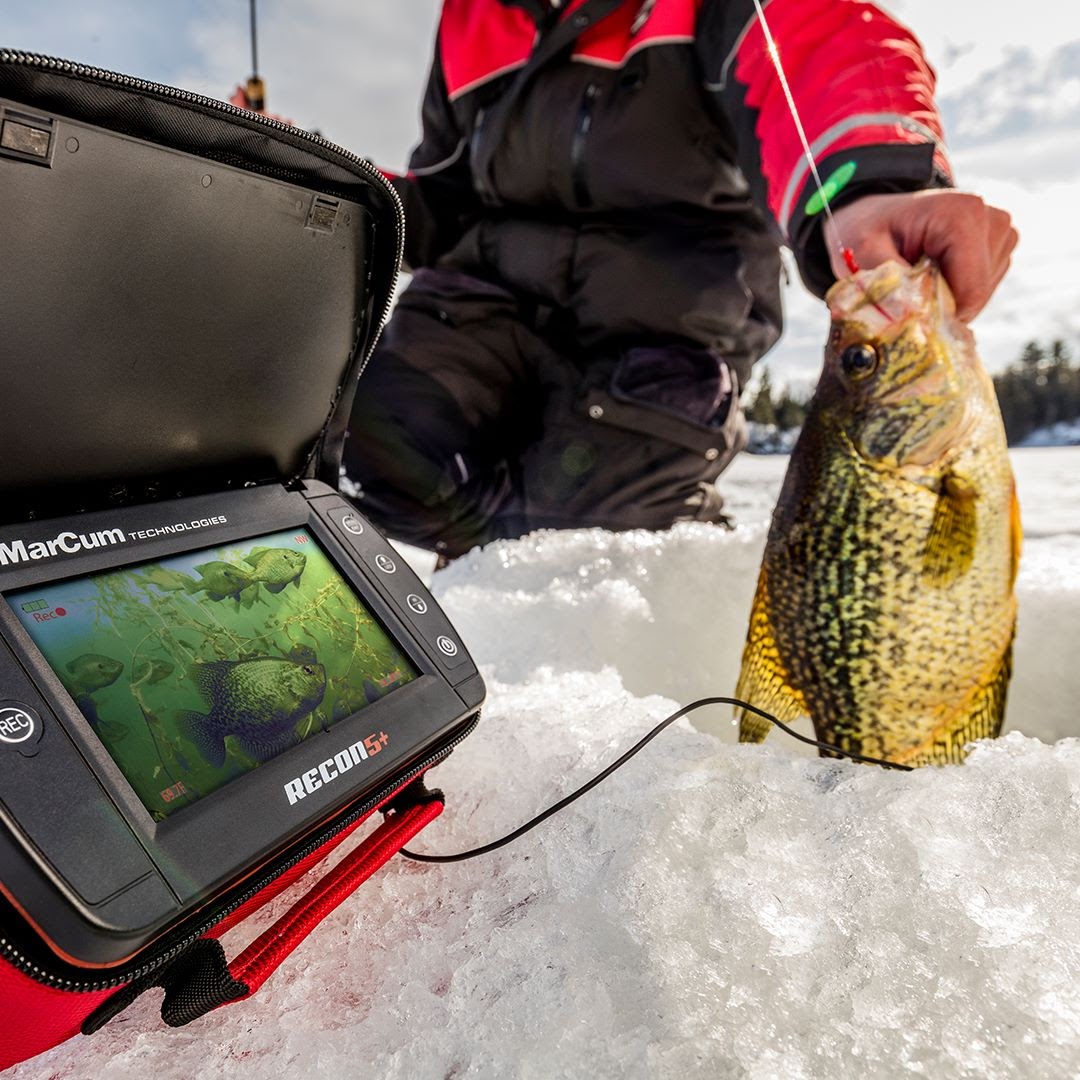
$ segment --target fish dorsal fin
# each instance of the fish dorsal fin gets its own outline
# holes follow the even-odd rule
[[[242,560],[257,569],[259,561],[259,556],[271,549],[259,546],[252,549]]]
[[[208,703],[212,706],[220,699],[221,683],[235,665],[236,661],[227,661],[223,660],[196,664],[192,670],[192,678],[195,684]]]
[[[209,562],[194,566],[193,569],[199,573],[204,579],[218,565],[218,561],[214,560]]]
[[[789,676],[782,662],[769,616],[767,575],[763,566],[752,608],[748,634],[735,696],[787,722],[809,713],[802,693],[791,685]],[[772,727],[769,722],[744,709],[736,708],[736,715],[740,723],[739,742],[762,742]]]
[[[977,536],[977,508],[978,490],[968,479],[955,472],[949,472],[943,478],[923,556],[923,574],[930,584],[940,587],[946,586],[967,573],[972,564]]]

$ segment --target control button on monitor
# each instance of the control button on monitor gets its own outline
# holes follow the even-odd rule
[[[354,535],[361,535],[364,531],[364,527],[360,520],[353,514],[346,514],[341,520],[340,524],[344,530]]]
[[[379,570],[387,574],[394,574],[397,568],[394,560],[384,554],[380,553],[375,558],[376,565]]]
[[[437,638],[436,644],[442,653],[449,657],[453,657],[457,655],[459,650],[456,642],[446,635],[442,635]]]
[[[43,731],[42,720],[35,710],[17,701],[1,701],[0,706],[0,748],[10,747],[28,755],[36,754]]]
[[[425,600],[415,593],[411,593],[406,597],[406,602],[409,608],[415,613],[420,615],[425,614],[428,610],[428,606]]]

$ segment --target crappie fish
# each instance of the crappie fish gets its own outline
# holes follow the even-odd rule
[[[71,677],[69,687],[74,697],[90,694],[115,683],[125,668],[122,662],[100,654],[86,653],[67,663],[64,667]]]
[[[115,683],[124,671],[123,663],[101,654],[85,653],[67,663],[65,669],[71,678],[66,682],[77,706],[100,736],[114,743],[127,736],[127,728],[123,725],[100,718],[97,706],[91,695]]]
[[[221,601],[229,598],[238,601],[240,597],[252,584],[254,579],[249,573],[239,566],[218,560],[202,564],[193,568],[200,574],[200,580],[188,586],[187,591],[193,593],[204,591],[207,598],[213,601]]]
[[[187,711],[178,714],[181,730],[195,745],[211,766],[220,767],[225,759],[225,736],[234,736],[244,751],[259,761],[267,761],[297,742],[295,726],[321,703],[326,689],[326,669],[320,664],[299,664],[284,658],[260,657],[246,660],[200,663],[191,668],[191,677],[211,708],[208,715]]]
[[[835,284],[826,297],[834,320],[824,365],[774,513],[755,596],[736,696],[785,720],[809,714],[819,739],[848,751],[913,765],[962,761],[967,742],[1000,734],[1004,714],[1016,617],[1015,585],[1021,537],[1019,512],[1003,424],[991,381],[976,354],[972,333],[956,318],[952,296],[936,265],[925,259],[912,269],[890,262]],[[740,712],[740,741],[761,742],[771,725],[749,712]]]
[[[146,584],[154,586],[162,591],[190,591],[192,587],[198,587],[194,579],[186,574],[159,566],[154,566],[136,575],[137,579]]]
[[[134,662],[132,672],[132,685],[138,685],[145,682],[149,685],[153,685],[167,678],[175,670],[175,665],[167,660],[156,658],[151,660],[142,659]]]
[[[299,589],[299,581],[306,566],[306,555],[287,548],[273,548],[255,547],[244,560],[252,569],[252,580],[261,582],[269,592],[276,593],[281,591],[290,583]]]

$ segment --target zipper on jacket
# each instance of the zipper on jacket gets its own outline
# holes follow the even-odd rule
[[[179,941],[172,944],[138,967],[120,974],[79,980],[63,977],[44,970],[6,937],[0,936],[0,957],[36,982],[71,992],[88,992],[123,986],[150,973],[185,949],[233,912],[245,904],[279,877],[312,854],[328,841],[371,812],[393,794],[449,755],[457,745],[470,735],[479,722],[480,714],[478,710],[460,731],[439,749],[401,775],[396,777],[361,805],[356,807],[308,840],[302,847],[268,868],[241,894],[231,900],[223,907],[204,917]]]
[[[574,201],[579,208],[591,208],[592,199],[588,189],[585,169],[586,163],[586,144],[592,125],[594,103],[600,93],[600,85],[591,82],[586,88],[577,116],[571,142],[570,159]]]
[[[372,163],[317,135],[305,130],[219,100],[169,86],[38,54],[0,49],[0,63],[62,73],[91,83],[120,87],[150,96],[196,106],[258,123],[302,139],[322,152],[315,155],[326,161],[328,154],[353,170],[361,173],[388,196],[394,209],[397,226],[397,247],[391,284],[366,355],[361,362],[358,374],[362,372],[377,342],[392,305],[404,249],[404,214],[401,201],[393,187]],[[273,168],[260,168],[260,172],[275,174]]]

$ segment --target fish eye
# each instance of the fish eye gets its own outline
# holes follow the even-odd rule
[[[845,374],[850,378],[859,379],[867,377],[876,371],[880,359],[877,350],[870,344],[864,342],[851,345],[844,349],[840,357],[841,365]]]
[[[304,665],[302,669],[305,674],[309,676],[314,675],[314,667],[311,665]]]

